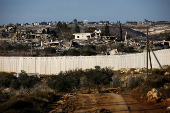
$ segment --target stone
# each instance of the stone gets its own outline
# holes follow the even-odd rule
[[[165,75],[170,75],[170,72],[165,72],[164,76]]]
[[[10,93],[12,90],[10,88],[6,88],[1,92],[4,93]]]
[[[147,96],[149,100],[153,98],[152,93],[153,95],[152,91],[149,91],[147,94]]]
[[[170,107],[167,107],[167,111],[169,112],[170,111]]]
[[[154,87],[150,92],[149,90],[147,94],[148,100],[156,99],[156,101],[159,101],[161,98],[162,94],[158,92],[158,89],[157,91]]]

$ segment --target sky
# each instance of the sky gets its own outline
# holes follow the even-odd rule
[[[90,22],[107,21],[114,22],[121,21],[119,22],[124,23],[127,21],[133,21],[135,14],[135,21],[139,22],[140,21],[144,21],[144,19],[146,19],[150,21],[170,21],[170,0],[0,0],[0,25],[2,25],[12,23],[28,23],[30,24],[34,22],[40,22],[47,21],[45,22],[56,21],[61,21],[70,22],[76,19],[79,21],[87,20]]]

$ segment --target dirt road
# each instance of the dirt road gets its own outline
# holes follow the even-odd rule
[[[125,102],[121,95],[112,93],[98,93],[96,94],[78,94],[77,97],[76,101],[74,101],[75,108],[74,112],[77,113],[83,113],[87,112],[91,113],[96,112],[103,112],[108,113],[113,112],[117,113],[115,112],[124,113],[129,113],[128,107]]]

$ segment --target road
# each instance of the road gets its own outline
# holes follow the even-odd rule
[[[98,112],[104,112],[113,113],[111,112],[117,113],[115,112],[120,113],[129,113],[128,107],[125,102],[121,95],[112,93],[97,93],[95,94],[78,94],[77,97],[76,101],[74,101],[75,108],[74,112],[77,113],[84,113],[91,112],[89,113]]]

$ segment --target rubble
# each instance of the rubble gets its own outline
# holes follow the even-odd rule
[[[152,90],[147,93],[147,96],[148,100],[156,99],[156,101],[161,99],[162,94],[157,90],[154,88]]]

